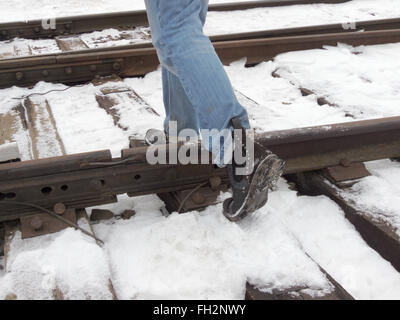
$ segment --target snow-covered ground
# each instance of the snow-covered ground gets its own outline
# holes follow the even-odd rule
[[[7,262],[7,274],[0,279],[0,299],[4,300],[9,294],[15,294],[18,299],[53,299],[53,290],[57,289],[61,291],[65,299],[111,299],[112,296],[108,289],[110,275],[106,253],[88,237],[70,228],[56,235],[49,235],[27,241],[21,240],[21,233],[17,233],[10,249],[11,253]]]
[[[340,4],[323,4],[301,5],[283,7],[250,9],[245,11],[221,12],[209,12],[205,28],[205,32],[210,35],[219,34],[264,30],[323,24],[359,21],[377,19],[394,18],[400,16],[400,2],[397,0],[353,0],[348,2]]]
[[[246,280],[266,290],[308,286],[314,294],[328,292],[331,288],[313,260],[319,264],[357,299],[400,299],[400,274],[365,243],[337,206],[325,197],[298,196],[282,178],[277,190],[271,193],[268,205],[240,223],[232,223],[223,218],[220,204],[203,211],[180,215],[175,213],[166,218],[159,212],[163,204],[156,196],[132,198],[121,196],[118,204],[105,206],[117,214],[126,209],[135,209],[136,215],[130,220],[114,220],[94,225],[96,235],[106,242],[102,249],[81,232],[69,229],[53,235],[22,241],[18,232],[13,242],[7,272],[0,271],[0,300],[13,293],[19,298],[51,299],[56,287],[68,298],[112,299],[108,284],[110,279],[120,299],[222,298],[229,299],[243,299]],[[253,68],[245,68],[243,59],[226,68],[240,100],[248,109],[252,125],[259,131],[273,130],[348,121],[347,112],[361,119],[398,115],[396,103],[399,97],[399,67],[400,46],[396,44],[353,48],[344,46],[279,55],[274,61],[264,62]],[[31,98],[46,99],[51,107],[60,136],[68,154],[109,148],[118,157],[120,149],[127,146],[129,135],[143,136],[147,127],[161,127],[164,114],[162,103],[161,74],[159,69],[143,78],[125,79],[121,86],[129,86],[141,95],[161,116],[151,115],[143,109],[133,110],[129,101],[122,101],[118,107],[123,125],[129,129],[124,131],[114,125],[113,120],[98,104],[95,98],[100,89],[90,84]],[[347,194],[367,209],[383,213],[394,226],[399,228],[400,206],[397,183],[400,172],[400,165],[389,161],[378,161],[367,165],[373,176],[364,179]],[[31,89],[14,87],[0,90],[0,114],[9,113],[21,101],[13,98],[36,92],[65,89],[64,85],[41,82]],[[52,6],[59,9],[57,15],[76,14],[90,5],[91,1],[70,1],[67,12],[60,2],[42,0],[43,13]],[[318,105],[316,95],[302,96],[298,86],[305,87],[335,103],[337,107]],[[19,142],[25,160],[31,157],[21,127],[13,138]],[[363,1],[367,9],[358,12],[365,13],[385,7],[369,0],[353,0],[354,8]],[[97,0],[95,8],[100,11],[110,10],[111,2]],[[13,7],[8,18],[14,21],[21,7]],[[130,7],[143,4],[129,0],[117,2],[122,7],[129,2]],[[30,1],[12,1],[17,5],[27,5]],[[276,69],[282,78],[271,76]],[[392,5],[394,9],[399,1],[388,1]],[[303,24],[307,16],[298,20]]]
[[[344,110],[356,117],[361,119],[394,116],[399,114],[400,84],[400,43],[384,45],[360,47],[355,48],[345,45],[341,45],[337,47],[330,47],[325,50],[317,50],[289,53],[275,58],[278,68],[278,74],[295,83],[311,90],[317,94],[338,105]]]
[[[400,237],[400,192],[398,184],[396,182],[400,177],[400,163],[387,160],[382,160],[380,161],[375,161],[367,164],[367,168],[372,175],[363,179],[344,193],[343,196],[348,199],[352,200],[357,204],[357,208],[362,211],[370,213],[373,217],[389,223]]]

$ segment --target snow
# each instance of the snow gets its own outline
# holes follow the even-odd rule
[[[125,299],[244,299],[246,280],[264,285],[267,289],[297,286],[308,286],[313,289],[324,289],[329,292],[329,285],[314,263],[310,261],[272,214],[267,211],[260,212],[249,221],[239,224],[231,223],[221,215],[222,205],[211,207],[204,211],[183,215],[173,214],[167,218],[163,217],[159,209],[163,204],[153,196],[132,200],[137,214],[131,221],[119,221],[111,226],[96,225],[96,233],[107,240],[106,248],[112,262],[113,282],[120,298]]]
[[[352,295],[357,299],[400,299],[400,279],[399,274],[390,263],[384,260],[372,249],[366,246],[364,242],[349,221],[345,219],[343,212],[333,203],[325,197],[298,197],[291,191],[287,192],[281,191],[273,194],[269,204],[272,210],[280,211],[278,217],[283,220],[287,227],[294,233],[296,238],[300,241],[304,249],[311,256],[336,280]]]
[[[400,43],[354,47],[346,45],[340,45],[336,47],[327,47],[323,49],[285,53],[277,56],[275,60],[278,70],[278,74],[294,83],[311,90],[317,94],[338,105],[340,109],[347,112],[360,119],[395,116],[399,114],[398,102],[400,98]]]
[[[18,146],[18,144],[14,142],[12,143],[11,143],[0,145],[0,162],[4,162],[12,160],[19,159],[20,157]]]
[[[164,108],[155,108],[140,96],[137,97],[133,87],[129,86],[123,81],[108,83],[96,87],[97,91],[105,90],[122,91],[106,95],[115,103],[114,110],[118,110],[119,123],[122,127],[127,129],[126,134],[140,139],[144,137],[150,125],[160,128],[163,124],[165,116],[159,116],[159,114],[164,114]],[[132,114],[137,115],[132,118]]]
[[[108,115],[104,109],[99,108],[95,96],[98,91],[92,84],[79,87],[75,87],[63,92],[52,92],[46,96],[52,108],[58,131],[68,154],[94,151],[105,149],[110,149],[115,157],[120,155],[120,150],[127,147],[129,142],[129,134],[114,126],[113,119]],[[37,86],[40,93],[45,90],[40,90],[40,86],[49,86],[45,83],[39,83]],[[51,85],[52,88],[65,88],[65,85]],[[73,138],[69,137],[79,137],[79,139]]]
[[[141,27],[133,30],[120,31],[115,29],[107,29],[100,31],[96,31],[91,33],[83,34],[79,38],[90,48],[108,47],[130,45],[142,43],[151,41],[150,31],[150,27]]]
[[[343,212],[326,197],[299,197],[281,180],[278,191],[271,193],[268,205],[258,211],[251,217],[237,224],[227,221],[221,214],[221,204],[203,211],[182,215],[174,214],[167,218],[163,217],[160,211],[162,203],[155,195],[130,199],[124,196],[118,204],[105,206],[117,213],[127,209],[134,209],[138,214],[129,221],[120,220],[95,225],[96,234],[106,241],[106,250],[110,260],[114,286],[119,297],[125,299],[243,299],[246,280],[256,284],[264,290],[280,289],[296,286],[307,286],[314,290],[321,289],[330,292],[326,281],[315,265],[303,252],[309,254],[357,299],[400,299],[400,276],[392,266],[366,245],[354,228],[344,217]]]
[[[209,12],[205,28],[205,32],[210,35],[245,32],[273,29],[289,28],[293,27],[337,23],[343,23],[376,19],[395,18],[399,17],[400,11],[400,2],[397,0],[355,0],[340,4],[324,4],[298,5],[286,7],[261,8],[251,9],[243,11],[223,12]]]
[[[11,0],[0,0],[0,11],[3,13],[0,19],[0,22],[17,21],[21,21],[37,19],[47,19],[55,17],[66,16],[82,15],[99,13],[124,11],[141,10],[145,10],[145,5],[143,0],[121,0],[117,1],[103,0],[68,0],[68,4],[63,0]],[[216,3],[231,2],[227,0],[210,0],[210,3]]]
[[[20,299],[53,299],[54,289],[58,288],[63,294],[65,299],[111,299],[112,296],[108,289],[110,273],[107,260],[104,251],[90,238],[70,228],[59,233],[31,239],[27,241],[21,240],[21,235],[18,231],[10,249],[11,253],[7,262],[7,272],[0,282],[0,300],[4,300],[7,295],[14,294]]]
[[[400,164],[389,160],[381,160],[368,163],[367,168],[372,175],[362,179],[355,185],[341,194],[346,198],[354,201],[359,210],[370,213],[375,218],[386,222],[393,227],[400,237],[400,191],[397,182],[400,177]]]
[[[234,62],[227,70],[228,74],[235,88],[243,94],[255,101],[258,105],[252,105],[246,106],[251,120],[251,125],[261,131],[270,131],[304,127],[316,125],[321,125],[351,121],[342,110],[331,107],[327,105],[322,106],[318,105],[316,95],[303,96],[298,88],[287,80],[282,78],[275,78],[272,74],[278,66],[272,61],[262,63],[252,68],[244,68],[245,60]]]

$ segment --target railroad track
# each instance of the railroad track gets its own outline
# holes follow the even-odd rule
[[[28,86],[40,81],[68,83],[73,83],[89,81],[96,77],[115,75],[122,77],[142,76],[156,69],[159,63],[156,53],[150,41],[150,34],[139,30],[137,37],[142,37],[137,44],[90,49],[77,34],[102,29],[109,27],[115,27],[125,19],[135,23],[126,28],[143,27],[147,25],[144,11],[137,12],[120,13],[75,17],[68,18],[78,23],[76,28],[69,27],[71,36],[63,37],[56,37],[54,44],[60,52],[49,54],[34,54],[32,48],[12,48],[19,57],[9,57],[5,55],[5,59],[0,59],[0,88],[5,88],[13,85],[22,86]],[[399,41],[399,32],[400,18],[388,19],[291,28],[211,36],[212,41],[223,63],[227,64],[246,56],[248,64],[253,65],[273,58],[278,54],[290,51],[320,48],[326,45],[335,45],[340,41],[354,46],[387,43]],[[210,6],[210,10],[236,10],[267,6],[286,5],[292,4],[297,1],[258,1]],[[0,26],[4,34],[10,34],[11,26],[16,28],[21,27],[21,23],[12,23]],[[87,22],[87,29],[79,28],[79,21]],[[313,3],[310,1],[299,1],[303,3]],[[331,3],[344,1],[325,1]],[[63,17],[57,21],[65,21]],[[40,30],[35,35],[40,36]],[[111,20],[115,25],[110,25]],[[140,17],[134,20],[134,16]]]
[[[109,151],[102,151],[76,155],[70,155],[57,158],[18,162],[0,165],[0,200],[2,224],[6,226],[5,237],[5,248],[9,248],[17,228],[13,222],[20,220],[22,236],[26,238],[58,231],[69,225],[40,212],[42,208],[56,212],[71,223],[76,223],[76,216],[88,216],[82,208],[116,201],[116,194],[128,192],[130,196],[157,193],[164,200],[169,211],[175,211],[191,190],[203,181],[210,181],[210,187],[202,188],[187,201],[183,211],[196,210],[215,203],[219,188],[227,189],[225,172],[212,166],[149,166],[144,162],[146,150],[141,141],[132,140],[129,149],[122,150],[120,158],[112,158]],[[314,195],[321,194],[327,195],[340,206],[368,244],[399,270],[398,256],[400,240],[388,225],[370,218],[367,212],[361,212],[350,202],[342,197],[339,191],[348,180],[359,179],[365,175],[365,171],[359,168],[360,162],[384,158],[399,157],[400,147],[400,117],[385,119],[264,133],[258,136],[258,140],[287,160],[288,166],[285,178],[296,183],[297,189],[304,194]],[[268,293],[258,290],[256,286],[247,282],[246,299],[316,299],[307,294],[308,287],[294,287],[283,290],[275,290]],[[352,299],[352,297],[332,276],[319,266],[321,271],[329,280],[332,290],[329,294],[321,293],[322,299]],[[25,105],[31,115],[26,116],[27,128],[35,126],[35,122],[43,123],[44,119],[35,119],[34,115],[43,107],[28,101]],[[114,96],[107,102],[98,99],[99,106],[106,102],[109,108],[116,95],[127,94],[111,83],[114,93],[103,87],[105,96]],[[56,290],[55,299],[63,299],[62,290]],[[112,296],[117,297],[111,284]],[[86,224],[85,231],[89,230],[90,224]],[[147,111],[153,113],[150,108],[146,107]],[[46,108],[47,102],[42,105]]]
[[[400,23],[400,18],[393,18],[389,19],[382,19],[341,23],[288,28],[264,30],[260,31],[215,35],[209,36],[212,42],[232,41],[279,37],[292,36],[301,36],[323,34],[352,32],[369,31],[390,30],[399,29]],[[77,51],[89,48],[83,45],[83,41],[78,37],[56,38],[58,46],[61,51]],[[140,44],[135,46],[139,48],[148,48],[152,47],[150,34],[143,33],[140,35],[144,36]],[[24,53],[27,55],[33,54],[29,49]],[[5,55],[0,58],[3,59],[8,58]],[[78,34],[73,32],[72,36],[76,36]],[[144,27],[142,24],[140,27]]]
[[[16,37],[35,39],[52,37],[72,34],[76,34],[101,30],[108,28],[115,28],[123,30],[130,29],[140,26],[148,26],[147,13],[144,10],[140,11],[136,11],[89,15],[73,17],[64,17],[56,18],[57,23],[55,29],[44,29],[42,26],[42,20],[38,20],[19,22],[13,22],[0,24],[0,40],[7,40]],[[217,4],[211,4],[208,11],[226,11],[243,10],[257,8],[295,5],[319,3],[343,3],[349,0],[268,0],[266,1],[258,1],[236,2]]]
[[[109,150],[30,161],[16,162],[0,165],[0,221],[7,224],[11,221],[20,220],[22,237],[27,238],[59,231],[67,226],[77,226],[77,212],[84,212],[86,207],[116,202],[118,194],[126,193],[131,197],[156,193],[164,200],[169,211],[182,211],[198,210],[215,203],[220,190],[225,190],[229,186],[225,171],[208,164],[181,165],[177,164],[149,165],[146,160],[146,155],[149,149],[143,141],[132,140],[129,149],[122,150],[120,158],[112,158]],[[344,181],[361,178],[366,175],[361,163],[366,161],[389,158],[400,157],[400,117],[369,120],[323,126],[262,133],[257,136],[258,141],[287,161],[286,176],[290,181],[294,181],[303,194],[324,194],[340,205],[349,219],[369,244],[386,259],[400,272],[399,256],[400,248],[399,238],[365,214],[360,213],[347,201],[340,196],[336,188]],[[304,287],[269,293],[263,293],[248,283],[246,293],[247,299],[288,299],[296,296],[306,300],[313,298],[304,292]],[[320,266],[321,272],[328,278],[334,290],[322,296],[326,299],[352,299],[351,295]],[[193,145],[190,150],[198,155],[199,160],[208,158],[209,153]],[[158,153],[165,151],[169,155],[172,151],[171,146],[159,146]],[[190,191],[205,182],[209,182],[194,194]],[[88,230],[82,229],[86,234],[94,236]],[[176,146],[178,151],[183,146]]]
[[[71,51],[48,55],[43,55],[0,60],[0,88],[5,88],[13,85],[22,86],[32,85],[39,81],[70,83],[90,81],[94,78],[109,76],[114,74],[123,77],[141,76],[156,69],[159,63],[155,49],[149,44],[136,44],[138,45],[111,47],[107,48]],[[344,31],[337,33],[338,25],[316,27],[262,32],[251,34],[230,35],[226,37],[218,36],[213,43],[218,54],[224,64],[228,64],[246,56],[248,65],[252,65],[272,59],[277,55],[285,52],[321,48],[327,45],[335,46],[339,43],[345,43],[353,46],[392,43],[400,41],[400,29],[388,29],[386,28],[398,27],[399,19],[390,19],[381,21],[365,22],[361,24],[363,28],[367,26],[373,31],[355,32]],[[306,35],[292,35],[301,33]],[[233,40],[236,36],[239,40]]]

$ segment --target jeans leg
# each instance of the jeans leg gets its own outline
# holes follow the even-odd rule
[[[202,4],[200,15],[200,17],[203,27],[205,24],[208,11],[209,0],[201,0],[201,6]]]
[[[230,118],[237,117],[241,120],[243,127],[248,128],[249,124],[246,110],[238,103],[227,75],[208,37],[203,34],[203,25],[205,17],[204,10],[205,0],[145,0],[153,38],[153,43],[156,48],[160,61],[165,68],[179,79],[183,89],[197,116],[200,129],[216,130],[220,131],[227,128],[231,129]],[[212,145],[213,141],[203,141],[206,147],[215,154]]]
[[[164,131],[168,133],[169,120],[177,122],[177,128],[178,132],[184,129],[192,129],[198,133],[199,133],[199,129],[198,118],[193,106],[189,100],[184,90],[178,77],[173,73],[169,71],[164,67],[162,67],[163,96],[166,115],[164,123]],[[200,19],[203,26],[205,25],[209,0],[201,0],[201,4],[202,6],[200,14]]]
[[[177,124],[177,129],[178,133],[184,129],[193,129],[198,135],[199,129],[198,118],[194,108],[187,96],[178,77],[174,74],[163,67],[162,70],[163,92],[164,106],[165,106],[166,116],[164,123],[164,131],[168,134],[169,125],[169,121],[175,121]]]

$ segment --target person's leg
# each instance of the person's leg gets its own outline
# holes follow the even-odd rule
[[[208,37],[203,34],[203,27],[206,15],[205,8],[206,0],[145,0],[150,24],[152,31],[152,40],[164,69],[164,98],[167,97],[168,119],[172,120],[172,111],[176,108],[172,101],[172,96],[188,99],[176,109],[184,112],[175,113],[177,118],[185,124],[186,116],[191,118],[191,125],[201,129],[215,130],[218,140],[206,139],[202,135],[204,145],[216,156],[216,162],[220,165],[230,161],[233,152],[232,139],[225,149],[220,148],[220,132],[224,131],[223,140],[231,138],[233,128],[238,129],[242,135],[247,137],[245,129],[250,128],[247,113],[243,107],[238,103],[227,75]],[[227,169],[233,192],[233,197],[224,202],[224,215],[232,221],[236,221],[263,206],[268,198],[268,189],[277,179],[283,171],[284,162],[260,145],[256,143],[245,141],[244,144],[235,141],[235,145],[239,146],[239,151],[235,150],[235,156],[240,153],[248,155],[249,145],[254,145],[254,152],[253,171],[239,176],[237,172],[238,167],[234,161]],[[178,86],[173,87],[172,78]],[[225,153],[228,157],[221,161]],[[214,149],[214,145],[219,146],[218,150]],[[170,73],[176,77],[171,78]]]
[[[197,115],[192,104],[186,94],[178,77],[173,73],[169,71],[164,67],[162,67],[163,98],[166,116],[164,123],[164,132],[168,133],[169,120],[177,122],[177,131],[179,132],[185,129],[191,129],[199,133],[199,125]],[[202,7],[200,13],[200,19],[203,26],[205,25],[208,8],[208,4],[209,0],[201,0]]]
[[[162,66],[163,95],[166,117],[164,123],[164,131],[168,136],[169,122],[174,120],[177,124],[177,130],[178,134],[181,130],[188,129],[193,129],[197,134],[199,131],[199,125],[197,115],[182,86],[177,76]]]
[[[202,6],[200,14],[200,18],[202,23],[203,28],[206,22],[206,19],[208,11],[209,0],[201,0],[201,4]]]
[[[219,132],[224,129],[231,128],[230,120],[234,117],[239,117],[244,128],[248,128],[249,124],[246,110],[238,103],[227,75],[208,37],[203,34],[203,26],[206,14],[205,10],[207,1],[201,0],[145,0],[152,33],[153,43],[156,48],[160,61],[165,69],[176,76],[179,80],[187,99],[191,107],[187,108],[185,113],[176,114],[182,122],[188,122],[185,118],[192,118],[196,116],[199,128],[211,130],[215,129]],[[213,150],[208,141],[203,141],[206,147]],[[171,119],[171,111],[175,106],[169,108],[169,119]]]

